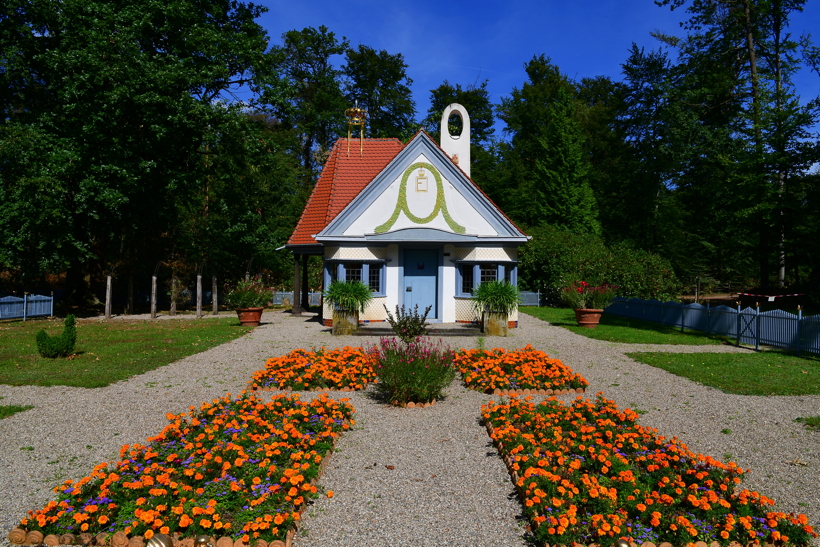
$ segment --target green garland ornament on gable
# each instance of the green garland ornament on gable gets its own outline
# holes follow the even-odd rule
[[[402,177],[397,204],[395,209],[388,221],[376,228],[374,233],[384,233],[390,230],[398,219],[400,213],[403,212],[414,224],[426,224],[432,221],[441,212],[446,223],[454,232],[461,234],[466,233],[466,228],[455,222],[450,215],[447,208],[441,176],[434,166],[426,162],[417,162],[408,167]],[[409,177],[414,169],[428,169],[433,174],[436,184],[436,200],[434,210],[426,217],[419,217],[410,212],[407,201],[407,184]]]

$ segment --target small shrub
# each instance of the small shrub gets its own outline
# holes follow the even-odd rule
[[[76,341],[76,319],[74,315],[68,315],[65,320],[63,332],[58,336],[51,336],[46,333],[44,328],[37,332],[36,337],[37,348],[41,356],[48,358],[64,357],[73,353]]]
[[[402,342],[409,343],[422,336],[426,336],[428,330],[426,322],[427,316],[432,308],[432,306],[428,306],[424,311],[423,315],[419,315],[418,304],[411,310],[406,310],[404,306],[396,306],[396,312],[395,317],[391,314],[386,305],[383,305],[387,314],[387,319],[396,336],[400,338]]]
[[[455,369],[452,364],[453,353],[439,342],[435,344],[428,338],[422,338],[406,343],[393,339],[383,339],[378,346],[373,347],[371,351],[376,355],[375,371],[379,381],[377,388],[394,404],[419,403],[427,403],[441,397],[445,388],[455,379]]]

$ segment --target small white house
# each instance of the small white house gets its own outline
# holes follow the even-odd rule
[[[481,190],[470,178],[470,127],[468,113],[461,105],[451,104],[444,112],[441,123],[442,142],[439,147],[425,131],[420,131],[405,145],[395,139],[337,140],[296,228],[287,245],[296,257],[296,281],[298,286],[298,255],[322,254],[324,262],[324,287],[334,280],[359,280],[370,285],[375,297],[359,321],[374,322],[387,320],[384,305],[392,312],[396,305],[432,307],[427,320],[446,323],[477,321],[469,298],[474,288],[482,282],[503,279],[517,285],[517,248],[529,239]],[[450,135],[446,122],[454,113],[464,121],[461,135]],[[332,325],[332,310],[325,308],[323,314],[324,325]],[[517,314],[510,318],[510,327],[517,327]]]

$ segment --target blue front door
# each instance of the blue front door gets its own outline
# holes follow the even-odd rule
[[[434,249],[405,249],[404,254],[404,304],[407,309],[411,309],[417,304],[419,308],[419,312],[423,313],[427,306],[431,306],[431,310],[427,317],[431,319],[437,319],[437,284],[438,262],[438,251]]]

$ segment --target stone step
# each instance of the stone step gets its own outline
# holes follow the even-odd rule
[[[467,324],[455,324],[457,325],[437,326],[433,326],[429,327],[427,335],[431,337],[471,336],[482,336],[481,330],[478,326]],[[355,335],[360,336],[373,336],[384,337],[395,336],[393,331],[390,327],[374,326],[370,326],[366,324],[360,326]]]

